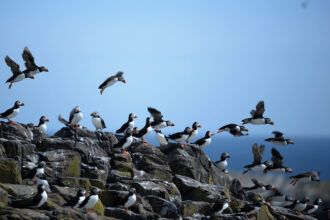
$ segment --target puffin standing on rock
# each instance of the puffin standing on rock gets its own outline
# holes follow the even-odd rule
[[[84,189],[79,189],[76,196],[71,199],[65,204],[64,203],[64,207],[68,207],[67,206],[74,208],[78,208],[78,207],[85,199],[87,195],[87,191]]]
[[[274,144],[274,145],[281,146],[285,146],[289,144],[294,144],[294,142],[290,139],[284,139],[283,135],[284,134],[278,131],[274,131],[272,132],[275,136],[276,137],[272,138],[265,139],[266,142],[270,142]]]
[[[128,208],[135,204],[137,198],[136,196],[137,192],[135,188],[131,188],[129,189],[129,193],[124,199],[124,205],[125,211],[129,214],[130,214],[130,210],[129,212]]]
[[[182,149],[184,145],[184,144],[179,142],[183,141],[187,141],[188,138],[192,130],[190,127],[186,127],[184,131],[183,132],[179,132],[169,135],[168,138],[169,139],[173,140],[179,143],[181,147]]]
[[[168,120],[167,121],[163,120],[163,116],[161,112],[154,108],[150,107],[147,108],[149,112],[153,118],[153,122],[151,124],[152,128],[156,129],[160,129],[164,128],[168,126],[175,126],[175,124]]]
[[[302,213],[301,212],[305,210],[307,206],[307,203],[311,200],[307,197],[304,197],[303,200],[299,201],[300,200],[295,200],[292,205],[287,206],[284,208],[287,208],[291,209],[297,213],[297,214],[302,215]]]
[[[13,74],[6,82],[6,83],[10,83],[9,88],[10,90],[11,88],[13,83],[15,83],[21,81],[26,78],[29,78],[34,79],[34,76],[28,72],[23,71],[23,73],[20,69],[20,66],[12,60],[7,56],[6,55],[5,60],[6,64],[10,67]]]
[[[92,113],[91,114],[92,118],[92,122],[93,124],[96,129],[97,130],[101,130],[101,131],[105,128],[106,128],[105,122],[104,121],[100,116],[98,112],[94,112]]]
[[[230,199],[228,198],[224,198],[226,199],[220,199],[215,202],[211,209],[211,212],[215,212],[216,213],[221,214],[227,209],[231,207],[229,207]]]
[[[224,152],[224,153],[221,154],[221,156],[220,160],[215,162],[218,168],[219,168],[223,171],[225,170],[228,164],[226,159],[231,157],[230,156],[229,154]]]
[[[58,116],[58,120],[67,126],[69,126],[73,129],[75,130],[76,129],[79,127],[79,122],[82,120],[83,116],[83,115],[79,106],[76,106],[71,112],[70,114],[69,121],[67,121],[60,115]]]
[[[39,73],[44,72],[48,72],[48,69],[43,66],[40,66],[40,67],[35,64],[34,58],[32,54],[28,48],[29,47],[25,47],[23,51],[22,57],[25,62],[26,70],[23,72],[27,72],[27,73],[32,75],[33,76]]]
[[[146,124],[145,125],[138,133],[132,135],[135,136],[133,137],[139,138],[141,139],[144,145],[148,145],[148,143],[143,139],[147,136],[152,132],[151,122],[151,118],[149,116],[146,120]]]
[[[316,216],[313,213],[317,211],[322,202],[323,202],[321,198],[317,198],[314,202],[314,203],[310,205],[306,205],[308,206],[303,210],[304,212],[305,213],[311,216]]]
[[[201,148],[203,148],[207,146],[211,143],[211,138],[214,134],[213,132],[209,131],[207,131],[205,135],[206,136],[196,141],[194,144],[198,145]]]
[[[240,125],[234,124],[229,124],[224,126],[220,128],[219,128],[217,133],[220,133],[224,131],[228,132],[234,136],[237,137],[244,136],[248,136],[248,133],[244,134],[243,132],[242,134],[242,131],[246,131],[247,133],[248,129],[245,127]]]
[[[272,167],[266,167],[268,168],[264,169],[264,173],[267,173],[268,171],[276,173],[293,173],[293,170],[290,168],[283,166],[283,161],[282,163],[283,158],[281,154],[274,148],[272,148],[271,153],[272,153],[272,157],[273,165]]]
[[[89,209],[92,209],[97,203],[99,199],[98,193],[99,195],[103,191],[97,188],[93,188],[91,191],[89,196],[83,200],[83,201],[79,206],[79,208],[84,209],[89,213],[93,212]]]
[[[116,133],[125,133],[125,132],[128,128],[132,131],[134,127],[134,118],[137,118],[137,115],[132,113],[130,113],[128,119],[128,121],[122,125],[120,129],[116,130]]]
[[[164,146],[168,144],[168,138],[164,135],[160,129],[156,129],[154,130],[156,133],[156,138],[161,146]]]
[[[252,149],[254,160],[253,164],[247,165],[243,168],[248,168],[242,173],[245,174],[249,171],[256,171],[254,172],[262,171],[268,167],[272,166],[272,164],[268,161],[266,161],[262,163],[262,159],[265,146],[266,145],[260,145],[260,147],[258,147],[258,144],[254,144],[252,147]]]
[[[46,132],[47,128],[46,122],[49,122],[49,119],[45,116],[41,116],[40,121],[39,119],[39,123],[37,127],[44,133]]]
[[[124,154],[129,154],[126,150],[126,148],[130,146],[131,145],[133,141],[132,132],[130,129],[127,129],[125,133],[125,136],[117,143],[116,143],[114,147],[117,148],[121,148]]]
[[[29,175],[34,182],[34,184],[37,184],[36,177],[37,179],[37,175],[44,174],[44,167],[46,166],[46,162],[42,161],[38,164],[38,166],[34,168],[30,171],[30,175]]]
[[[320,172],[316,171],[312,171],[310,172],[306,172],[301,174],[297,174],[299,175],[288,177],[293,180],[289,183],[294,186],[299,181],[315,181],[320,182],[320,178],[318,177],[320,174]]]
[[[101,95],[103,94],[103,92],[106,88],[111,86],[117,82],[120,81],[124,83],[126,83],[126,81],[123,77],[123,72],[118,72],[117,74],[106,79],[99,87]]]
[[[38,191],[36,195],[32,198],[27,199],[17,200],[11,202],[10,206],[17,208],[38,208],[42,206],[46,201],[48,198],[48,196],[45,190],[45,186],[43,185],[38,185]]]
[[[197,137],[198,133],[198,128],[201,128],[201,126],[198,122],[194,122],[192,126],[192,128],[188,138],[186,141],[187,143]]]
[[[9,119],[16,117],[20,110],[20,106],[24,106],[24,103],[20,101],[16,101],[13,107],[4,112],[0,114],[0,118],[7,119],[9,123],[15,124],[15,122]]]
[[[251,118],[247,118],[242,120],[243,124],[243,125],[248,123],[256,125],[260,125],[269,124],[274,125],[274,122],[269,118],[264,118],[263,115],[264,111],[265,113],[264,102],[265,101],[260,101],[256,106],[256,110],[252,110],[250,113],[252,117]]]
[[[37,185],[44,185],[45,187],[46,192],[51,192],[49,183],[48,182],[46,178],[45,174],[38,174],[36,175],[37,179]]]

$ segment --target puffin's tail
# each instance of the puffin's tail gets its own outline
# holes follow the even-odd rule
[[[68,126],[69,124],[69,122],[64,119],[60,114],[58,117],[58,120],[64,124],[64,125]]]

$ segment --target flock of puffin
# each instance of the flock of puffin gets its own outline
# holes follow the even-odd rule
[[[128,121],[121,126],[115,133],[124,135],[114,147],[121,148],[124,154],[129,154],[127,148],[135,141],[139,139],[146,145],[149,145],[144,139],[155,130],[156,138],[161,146],[168,144],[169,140],[175,141],[183,149],[185,144],[181,142],[191,143],[201,148],[208,146],[214,133],[208,130],[204,137],[192,143],[198,134],[198,130],[202,126],[197,122],[193,123],[192,127],[187,127],[181,132],[168,135],[164,135],[161,130],[166,127],[175,125],[171,121],[163,119],[162,113],[155,108],[147,107],[151,117],[146,118],[145,126],[141,129],[135,127],[134,119],[138,116],[132,113],[128,115]],[[256,208],[264,204],[269,204],[268,201],[286,203],[287,207],[300,214],[312,214],[317,210],[319,205],[323,201],[319,198],[312,204],[308,205],[309,199],[306,197],[301,200],[295,200],[288,196],[282,195],[276,187],[258,182],[256,179],[251,179],[255,186],[243,188],[247,192],[257,192],[262,193],[268,190],[273,191],[273,195],[267,198],[267,202],[259,202],[254,204]],[[292,169],[283,165],[283,158],[279,151],[274,148],[271,149],[272,157],[272,162],[268,161],[262,161],[265,145],[254,144],[252,147],[254,162],[245,166],[244,174],[250,171],[258,172],[293,173]],[[6,64],[10,67],[13,74],[5,83],[10,83],[9,88],[12,88],[12,84],[27,78],[33,79],[37,73],[48,72],[48,69],[43,66],[36,65],[32,54],[29,49],[25,46],[22,56],[25,63],[26,70],[21,71],[20,66],[7,56],[5,58]],[[256,106],[256,109],[250,112],[251,117],[242,120],[242,125],[235,124],[229,124],[219,128],[217,133],[228,132],[235,137],[247,136],[248,129],[243,125],[248,124],[258,125],[275,124],[272,120],[263,116],[265,111],[264,102],[260,101]],[[32,170],[32,178],[38,186],[38,194],[31,199],[27,206],[38,208],[44,204],[47,199],[47,192],[50,192],[50,187],[46,179],[44,172],[45,162],[42,162]],[[94,187],[88,196],[86,191],[82,189],[78,191],[76,196],[66,203],[65,206],[84,209],[88,211],[94,207],[98,201],[98,194],[103,191]],[[83,117],[80,107],[76,106],[70,113],[69,120],[65,120],[60,114],[58,120],[75,131],[80,127],[79,123]],[[293,186],[299,181],[320,181],[318,171],[312,171],[289,177]],[[106,79],[99,87],[101,96],[105,89],[120,81],[120,82],[127,83],[123,76],[123,72],[118,72],[117,74]],[[19,113],[20,107],[25,105],[20,101],[16,101],[13,107],[0,114],[0,118],[7,119],[9,123],[15,123],[12,119]],[[278,146],[284,146],[295,143],[290,139],[285,139],[282,132],[274,131],[274,137],[264,140]],[[97,130],[101,131],[106,128],[105,123],[97,111],[91,114],[93,124]],[[228,173],[227,166],[227,159],[230,158],[229,153],[222,153],[220,160],[214,163],[225,173]],[[132,187],[124,203],[126,210],[136,202],[136,190]],[[226,199],[216,204],[213,208],[214,211],[221,213],[229,207],[229,199]],[[41,116],[38,126],[43,133],[47,130],[46,122],[50,122],[47,117]],[[26,201],[17,200],[12,202],[10,206],[19,207],[27,207]]]

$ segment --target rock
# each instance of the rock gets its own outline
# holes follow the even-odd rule
[[[286,216],[288,219],[293,220],[315,220],[317,219],[307,215],[303,216],[298,215],[290,210],[287,209],[282,207],[272,206],[270,210],[270,212],[274,215],[278,217],[279,216]],[[258,214],[259,216],[259,213]]]
[[[104,210],[105,210],[104,206],[101,201],[100,199],[94,207],[93,210],[100,216],[104,216]]]
[[[8,202],[8,192],[4,190],[1,188],[0,189],[0,207],[7,206]]]
[[[23,219],[30,220],[30,219],[37,220],[49,220],[50,218],[45,214],[41,212],[32,210],[33,209],[18,209],[10,207],[3,207],[1,208],[0,209],[0,219],[3,220],[17,220]]]
[[[19,167],[14,160],[10,159],[0,159],[0,182],[3,183],[9,183],[18,184],[22,182],[21,173]]]
[[[14,139],[16,140],[10,140],[2,138],[0,138],[0,143],[3,147],[4,151],[3,151],[6,156],[6,157],[16,159],[20,161],[27,155],[35,151],[36,147],[34,143],[28,142],[24,140]]]
[[[37,186],[35,185],[28,185],[10,184],[0,184],[0,186],[3,190],[7,191],[9,195],[16,197],[30,197],[36,193],[37,191]]]
[[[151,219],[153,218],[148,218],[147,216],[139,214],[132,212],[130,214],[126,213],[125,209],[120,208],[106,207],[105,210],[105,216],[107,216],[119,219],[132,220],[146,220]]]
[[[175,204],[164,199],[160,198],[156,196],[147,196],[147,198],[152,207],[153,211],[159,214],[161,217],[166,218],[173,218],[171,219],[179,218],[179,212]]]

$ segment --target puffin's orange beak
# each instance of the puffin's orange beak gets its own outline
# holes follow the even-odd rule
[[[47,69],[44,70],[47,72],[49,72],[49,70]]]
[[[217,133],[219,133],[223,132],[223,130],[218,130]]]

